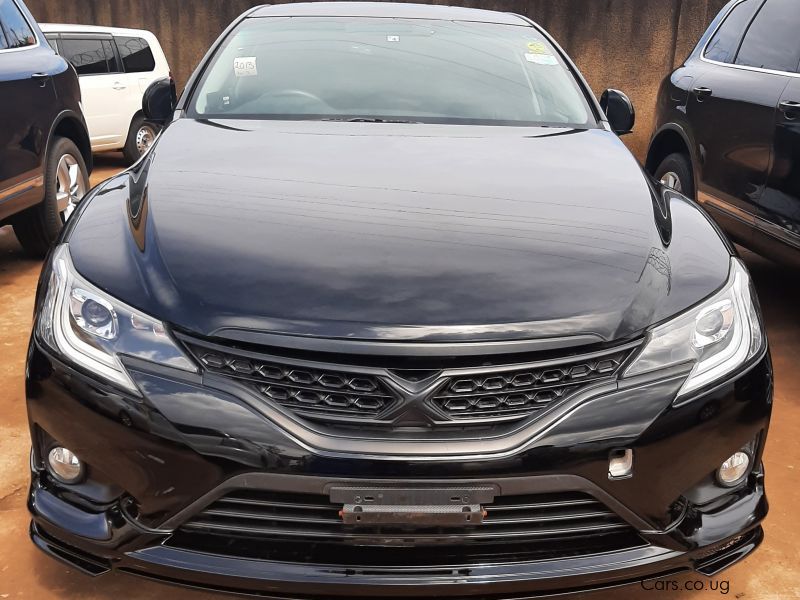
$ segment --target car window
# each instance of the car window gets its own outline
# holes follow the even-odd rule
[[[73,65],[79,75],[101,74],[119,71],[115,55],[110,40],[95,38],[82,39],[78,38],[62,38],[61,43],[63,54]]]
[[[12,0],[0,0],[0,29],[2,29],[0,36],[0,49],[12,49],[35,45],[36,43],[36,38],[31,28],[22,14],[20,10]]]
[[[742,35],[754,12],[757,8],[760,0],[747,0],[735,6],[728,14],[707,45],[703,56],[710,60],[727,63],[733,63]]]
[[[55,36],[45,35],[46,39],[48,43],[57,54],[59,51],[57,45],[57,36]]]
[[[746,32],[736,59],[736,64],[786,72],[795,72],[800,62],[800,7],[797,0],[768,0],[762,7]]]
[[[124,68],[125,72],[152,72],[155,68],[155,60],[149,44],[143,38],[137,37],[115,36],[117,46]]]
[[[268,18],[245,19],[233,32],[213,58],[194,95],[192,115],[208,118],[328,119],[353,119],[408,120],[416,122],[473,124],[597,126],[580,85],[560,55],[536,28],[495,24],[414,19],[311,17],[298,19]]]

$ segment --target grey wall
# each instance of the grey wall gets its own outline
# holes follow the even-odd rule
[[[663,77],[686,57],[716,12],[725,4],[725,0],[451,0],[445,3],[515,12],[527,15],[550,31],[577,63],[597,94],[607,87],[615,87],[629,93],[636,107],[638,118],[634,133],[624,140],[638,156],[643,157],[651,133],[655,94]],[[39,22],[61,22],[143,28],[153,31],[160,39],[180,89],[210,44],[228,23],[250,6],[262,3],[256,0],[25,0]]]

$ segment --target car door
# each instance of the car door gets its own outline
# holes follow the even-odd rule
[[[62,55],[73,64],[79,76],[84,112],[90,135],[93,150],[114,149],[122,146],[130,123],[125,121],[126,106],[125,102],[127,86],[113,45],[112,35],[98,35],[61,33],[59,43]]]
[[[130,86],[138,92],[140,101],[141,96],[150,83],[157,78],[166,76],[162,74],[156,75],[156,61],[151,46],[145,38],[137,36],[131,36],[115,35],[115,40],[122,63]],[[141,110],[141,100],[137,108]]]
[[[129,127],[134,115],[142,110],[142,97],[145,90],[154,79],[153,75],[156,64],[151,48],[145,39],[137,36],[115,35],[114,39],[124,72],[125,82],[127,86],[127,92],[125,100],[125,112],[127,116],[127,123],[125,127]]]
[[[788,84],[781,95],[776,113],[772,164],[765,192],[759,199],[759,211],[756,225],[764,233],[800,250],[800,35],[800,8],[790,0],[768,0],[766,7],[776,12],[761,39],[754,39],[763,46],[757,49],[759,54],[751,63],[790,71]],[[781,7],[785,11],[777,13]]]
[[[759,202],[759,213],[756,225],[765,233],[800,250],[800,77],[795,77],[785,89],[776,114],[776,123],[774,143],[774,158],[766,189]]]
[[[56,99],[52,78],[59,63],[51,49],[40,43],[31,25],[13,0],[0,0],[0,220],[38,199],[43,185],[42,167]]]
[[[784,73],[751,67],[739,62],[742,49],[752,47],[748,37],[751,31],[763,29],[763,0],[745,0],[732,9],[718,31],[709,41],[701,56],[705,67],[693,84],[687,107],[687,115],[694,133],[698,175],[698,198],[737,241],[748,242],[760,200],[764,192],[770,170],[777,104],[791,77]],[[727,25],[729,29],[726,42],[720,34]]]

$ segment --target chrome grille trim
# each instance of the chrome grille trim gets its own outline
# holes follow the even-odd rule
[[[268,404],[279,408],[289,416],[332,428],[365,427],[378,431],[439,429],[443,431],[479,427],[497,427],[538,418],[550,408],[596,387],[614,385],[623,366],[640,342],[634,342],[604,350],[529,362],[514,362],[515,356],[508,357],[509,364],[459,367],[460,358],[442,357],[440,369],[416,365],[411,368],[403,359],[381,356],[382,367],[336,363],[327,360],[358,360],[354,357],[325,354],[324,361],[280,355],[281,349],[245,349],[224,341],[210,341],[179,334],[179,338],[207,373],[235,382]]]

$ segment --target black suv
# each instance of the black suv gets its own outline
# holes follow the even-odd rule
[[[46,40],[27,8],[17,0],[0,0],[0,225],[11,223],[22,246],[33,255],[42,257],[58,235],[64,223],[88,188],[88,176],[92,161],[89,138],[80,103],[81,95],[76,73],[66,60],[56,54]]]
[[[658,97],[656,130],[647,157],[647,169],[663,182],[702,202],[711,214],[735,241],[774,259],[800,263],[800,44],[797,33],[800,29],[800,8],[795,0],[733,0],[720,12],[688,59],[663,82]]]

